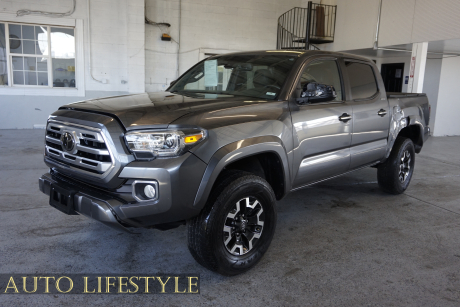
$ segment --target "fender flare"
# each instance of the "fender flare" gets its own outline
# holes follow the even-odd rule
[[[424,135],[425,127],[423,124],[421,117],[417,115],[412,115],[408,117],[409,121],[408,127],[418,127],[419,132],[418,130],[417,139],[414,143],[415,148],[415,152],[418,153],[420,152],[422,147],[423,147],[424,141]]]
[[[194,207],[200,210],[204,207],[209,196],[212,188],[218,176],[224,168],[227,165],[241,159],[258,154],[270,152],[277,154],[281,161],[284,172],[284,188],[285,186],[284,196],[290,189],[290,178],[289,165],[286,151],[280,139],[275,136],[259,136],[238,141],[228,144],[222,147],[214,153],[209,162],[202,179],[194,201]]]

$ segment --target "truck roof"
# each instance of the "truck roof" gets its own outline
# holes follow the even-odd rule
[[[305,58],[307,57],[319,55],[336,56],[344,57],[366,61],[370,61],[370,59],[365,57],[359,56],[352,54],[339,52],[335,52],[319,50],[293,50],[288,49],[284,50],[263,50],[249,51],[229,53],[221,55],[216,55],[210,58],[223,56],[228,55],[261,55],[269,53],[275,55],[291,55]]]

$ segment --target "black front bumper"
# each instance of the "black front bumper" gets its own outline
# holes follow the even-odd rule
[[[53,192],[63,195],[66,193],[73,196],[71,209],[63,204],[62,203],[60,208],[58,204],[49,203],[54,207],[68,214],[73,214],[77,213],[98,221],[111,228],[121,231],[132,233],[128,228],[121,224],[113,208],[122,205],[122,201],[115,199],[103,199],[108,198],[102,195],[99,197],[90,195],[84,192],[77,191],[73,193],[71,192],[75,190],[75,187],[63,181],[53,177],[50,173],[42,175],[39,181],[39,187],[40,191],[49,196]]]

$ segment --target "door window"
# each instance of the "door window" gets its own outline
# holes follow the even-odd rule
[[[378,89],[376,82],[375,76],[372,68],[370,65],[356,62],[345,61],[345,65],[350,83],[352,99],[364,99],[369,98],[373,96],[377,93]]]
[[[301,76],[300,84],[303,93],[306,90],[309,83],[314,83],[327,85],[332,86],[335,90],[336,94],[336,98],[330,101],[342,101],[342,89],[340,75],[338,69],[337,62],[334,60],[320,60],[312,63],[307,66]]]

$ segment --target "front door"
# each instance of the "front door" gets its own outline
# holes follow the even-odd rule
[[[294,180],[292,185],[294,189],[346,172],[350,163],[350,149],[352,125],[351,121],[352,107],[346,103],[343,95],[342,84],[337,61],[333,59],[318,59],[306,65],[300,78],[300,93],[310,83],[315,82],[321,84],[332,85],[335,89],[337,97],[331,101],[300,105],[294,101],[290,102],[293,126],[294,144]]]

